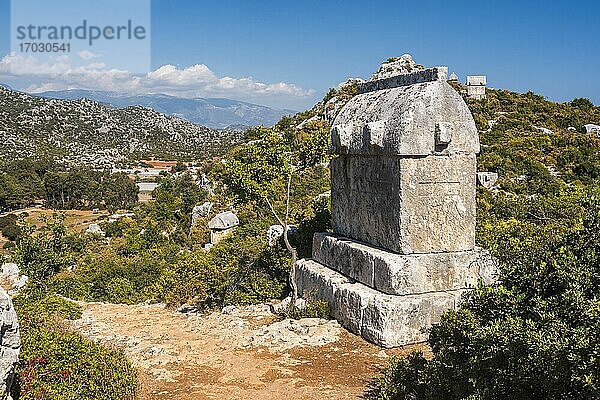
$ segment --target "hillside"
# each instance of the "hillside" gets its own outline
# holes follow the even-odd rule
[[[94,166],[109,166],[116,162],[151,157],[174,158],[196,158],[220,152],[238,139],[239,131],[217,130],[193,124],[179,118],[165,115],[153,110],[137,106],[120,109],[114,109],[86,99],[72,101],[39,98],[0,88],[0,133],[4,139],[0,142],[0,154],[4,159],[48,157],[71,164]]]
[[[281,119],[273,128],[248,129],[242,143],[203,163],[200,169],[212,182],[212,191],[201,190],[188,175],[162,177],[154,202],[133,205],[131,217],[111,221],[98,216],[98,222],[109,241],[67,229],[58,214],[37,235],[26,232],[13,245],[10,256],[41,290],[23,301],[20,307],[40,308],[36,302],[55,304],[57,294],[83,302],[84,314],[70,317],[85,337],[124,348],[121,356],[109,355],[126,369],[125,357],[157,375],[140,384],[167,398],[196,398],[185,391],[215,389],[235,399],[241,381],[232,379],[230,365],[244,365],[236,371],[252,371],[249,381],[243,381],[244,390],[259,398],[263,388],[292,388],[281,396],[303,390],[313,398],[345,398],[358,395],[376,369],[387,363],[386,353],[360,352],[365,343],[354,337],[350,348],[343,337],[323,347],[304,345],[297,358],[272,353],[259,346],[255,353],[234,348],[229,341],[239,326],[243,336],[257,337],[253,330],[270,333],[278,324],[262,318],[259,327],[231,317],[228,310],[284,298],[289,293],[288,278],[290,256],[281,242],[269,245],[267,235],[270,226],[277,223],[263,198],[270,198],[275,211],[286,210],[285,180],[293,164],[289,221],[298,228],[291,241],[302,258],[310,255],[313,233],[331,229],[327,191],[330,187],[327,148],[330,122],[342,105],[357,93],[353,81],[330,93],[311,110]],[[598,399],[598,332],[600,321],[598,302],[600,253],[600,137],[581,128],[586,123],[600,124],[600,109],[584,99],[559,104],[532,93],[522,94],[504,90],[487,90],[487,100],[468,100],[463,85],[454,85],[466,100],[477,124],[482,146],[477,170],[498,172],[500,178],[492,189],[477,188],[477,244],[492,252],[501,265],[500,286],[478,287],[467,295],[461,311],[449,311],[431,333],[428,350],[392,359],[383,375],[371,384],[366,398],[479,399]],[[23,336],[32,350],[23,357],[23,367],[55,348],[55,365],[38,365],[39,377],[52,376],[72,360],[74,371],[85,370],[84,363],[60,346],[61,336],[40,340],[55,329],[55,318],[47,317],[50,325],[41,327],[26,322]],[[208,241],[207,223],[217,212],[234,209],[241,222],[235,233],[204,252],[202,245]],[[206,201],[214,203],[213,210],[190,229],[193,207]],[[134,306],[147,301],[208,313],[183,316],[160,305]],[[66,383],[53,378],[48,381],[34,380],[40,393],[50,385],[65,393]],[[320,371],[338,371],[339,375],[314,383],[296,380],[323,376]],[[108,113],[115,111],[88,101],[66,102]],[[312,318],[327,316],[327,307],[317,304],[310,309]],[[158,332],[148,332],[145,315],[156,315]],[[181,320],[194,322],[193,328],[170,329]],[[18,379],[22,384],[28,382],[28,370],[20,369]],[[287,325],[294,314],[282,314],[280,324]],[[181,373],[173,381],[158,381],[160,377]],[[296,364],[284,365],[286,377],[279,375],[283,360]],[[316,338],[312,332],[298,329],[308,338]],[[235,321],[221,331],[219,323]],[[227,360],[208,365],[205,360]],[[361,380],[349,382],[349,373]],[[86,302],[114,303],[100,305]]]
[[[161,94],[131,96],[110,92],[84,90],[47,91],[36,95],[46,98],[73,100],[85,98],[117,108],[123,108],[136,105],[149,108],[164,114],[180,117],[193,123],[216,129],[223,129],[235,126],[272,126],[284,115],[295,114],[293,110],[283,110],[245,102],[221,98],[183,98]]]

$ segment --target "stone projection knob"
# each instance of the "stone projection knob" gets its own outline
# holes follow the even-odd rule
[[[384,140],[387,120],[380,120],[367,123],[364,127],[363,131],[369,144],[380,148],[384,148]]]
[[[436,146],[448,145],[452,141],[453,125],[450,123],[444,122],[440,122],[436,124],[435,131],[435,142]]]
[[[331,130],[331,142],[332,150],[335,151],[347,152],[350,144],[350,138],[352,134],[352,125],[334,125]]]

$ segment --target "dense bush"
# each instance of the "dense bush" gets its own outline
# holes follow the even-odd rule
[[[137,387],[137,373],[121,351],[105,347],[90,341],[68,329],[62,319],[78,319],[81,315],[81,308],[76,304],[42,292],[30,291],[19,295],[15,300],[15,308],[19,316],[22,349],[17,369],[13,396],[21,400],[38,400],[42,399],[63,400],[121,400],[134,399]]]
[[[104,208],[112,210],[128,208],[137,202],[138,187],[126,174],[120,173],[112,174],[106,171],[98,171],[82,168],[71,169],[67,170],[64,166],[41,160],[20,160],[0,165],[0,211],[7,211],[21,208],[32,205],[36,200],[45,200],[48,207],[56,209],[81,209]]]
[[[4,237],[11,241],[16,241],[21,233],[21,229],[18,225],[18,217],[14,214],[7,214],[9,215],[0,218],[0,231]]]
[[[47,206],[56,209],[81,209],[106,208],[112,211],[120,209],[126,209],[137,202],[138,187],[125,173],[117,173],[103,172],[81,169],[73,169],[66,172],[47,172],[43,178]]]

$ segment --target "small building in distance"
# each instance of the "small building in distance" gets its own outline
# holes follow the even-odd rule
[[[478,100],[485,99],[486,95],[486,90],[487,80],[486,76],[467,76],[467,82],[466,80],[467,88],[468,97],[473,98]]]
[[[453,73],[449,76],[448,81],[451,82],[458,82],[459,80],[457,74],[455,72],[451,72]]]
[[[218,214],[209,222],[209,228],[211,232],[210,239],[210,244],[215,245],[223,239],[231,234],[235,228],[239,225],[239,219],[234,213],[230,211],[226,211]]]

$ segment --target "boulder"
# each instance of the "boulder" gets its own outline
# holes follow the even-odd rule
[[[94,223],[92,224],[90,224],[86,230],[85,233],[89,235],[96,235],[105,236],[105,234],[104,232],[98,224]]]
[[[266,234],[268,242],[271,247],[275,245],[279,239],[279,238],[283,236],[283,226],[279,225],[271,225],[267,230]],[[298,227],[294,225],[288,225],[288,236],[291,236],[297,233]]]
[[[191,220],[192,227],[196,225],[199,219],[202,218],[207,217],[210,213],[214,204],[215,203],[209,202],[205,202],[204,204],[198,205],[195,206],[192,211],[192,222]]]
[[[585,132],[589,134],[595,134],[599,136],[600,136],[600,125],[592,124],[587,124],[585,125],[584,126]]]
[[[17,264],[13,263],[6,263],[2,265],[2,271],[0,275],[0,278],[9,282],[11,286],[12,292],[17,292],[25,286],[29,280],[28,276],[22,275],[20,269]]]
[[[2,270],[1,275],[4,279],[13,275],[19,275],[20,273],[20,269],[17,264],[13,263],[6,263],[2,265]]]

